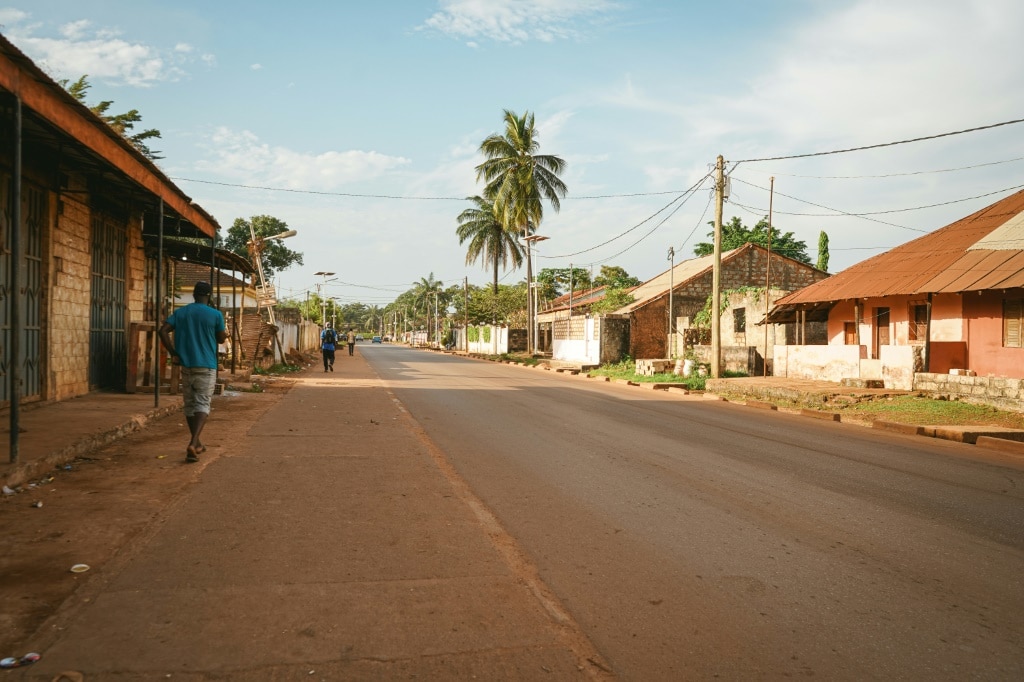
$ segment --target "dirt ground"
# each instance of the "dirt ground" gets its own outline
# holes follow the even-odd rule
[[[203,435],[208,449],[198,464],[184,463],[187,428],[182,412],[167,416],[144,429],[57,469],[16,495],[0,495],[0,576],[0,658],[21,656],[33,650],[33,635],[66,599],[73,598],[83,576],[70,571],[75,564],[86,564],[92,571],[103,566],[122,549],[138,539],[197,481],[203,467],[231,447],[294,383],[286,377],[264,382],[264,391],[229,399],[215,398],[214,409]]]

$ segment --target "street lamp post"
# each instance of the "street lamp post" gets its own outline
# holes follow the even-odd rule
[[[527,247],[527,292],[528,296],[527,303],[528,322],[527,326],[528,338],[527,350],[529,355],[533,355],[536,343],[534,325],[535,317],[533,304],[535,295],[533,283],[532,262],[532,249],[535,242],[543,241],[548,239],[548,237],[535,234],[532,235],[526,234],[523,239]]]
[[[318,296],[320,296],[321,300],[322,315],[321,320],[321,326],[325,327],[327,319],[326,316],[326,297],[321,294],[321,286],[326,287],[327,278],[333,276],[335,272],[320,271],[313,274],[316,276],[323,276],[323,283],[317,283]]]

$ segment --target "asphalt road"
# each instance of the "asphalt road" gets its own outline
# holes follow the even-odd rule
[[[980,459],[970,446],[763,411],[727,403],[685,398],[529,369],[395,347],[365,344],[358,348],[471,489],[512,536],[544,582],[621,679],[764,678],[817,675],[832,679],[1024,679],[1024,467],[1019,460]]]

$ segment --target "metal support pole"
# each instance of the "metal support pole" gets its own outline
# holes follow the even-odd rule
[[[154,284],[154,328],[158,331],[162,323],[162,312],[161,308],[162,296],[161,286],[163,277],[163,269],[164,205],[162,196],[158,204],[158,217],[157,221],[158,231],[158,243],[156,277]],[[154,408],[159,407],[159,399],[162,375],[161,356],[161,345],[158,333],[154,335],[153,346],[154,386]]]
[[[23,330],[21,303],[23,293],[20,286],[21,271],[22,189],[22,103],[19,97],[15,96],[13,111],[14,135],[12,193],[10,211],[11,218],[10,235],[10,280],[8,284],[11,299],[10,308],[11,319],[10,323],[9,390],[10,404],[9,461],[13,464],[19,462],[20,401],[22,386],[22,364],[21,337]]]

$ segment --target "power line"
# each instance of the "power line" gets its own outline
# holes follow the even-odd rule
[[[935,139],[995,128],[1024,122],[1023,118],[978,127],[909,139],[850,148],[827,151],[806,153],[772,157],[768,157],[740,160],[735,164],[795,159],[846,153],[887,147]]]
[[[674,204],[681,201],[680,208],[686,201],[700,186],[712,174],[708,173],[689,188],[670,202],[641,221],[623,232],[599,244],[576,252],[554,256],[543,256],[549,259],[568,258],[590,252],[617,240],[642,226],[664,211],[668,209]],[[666,220],[674,214],[678,207],[664,219]],[[655,229],[665,222],[663,220]]]
[[[868,174],[862,175],[807,175],[782,173],[754,168],[748,170],[768,175],[809,179],[875,179],[946,173],[968,170],[1022,161],[1024,157],[1016,158],[952,168],[939,169],[872,175]]]
[[[412,196],[319,191],[315,190],[299,189],[231,183],[180,177],[171,177],[172,180],[219,186],[232,188],[325,196],[337,196],[344,197],[420,201],[465,201],[468,197],[438,196]],[[679,190],[599,195],[569,196],[562,200],[569,200],[623,198],[677,194]]]
[[[926,233],[930,231],[916,228],[912,228],[872,218],[868,216],[920,210],[959,203],[1019,189],[1024,188],[1023,184],[975,196],[935,204],[902,209],[894,209],[883,211],[867,213],[851,213],[805,200],[776,191],[778,195],[833,212],[828,214],[819,214],[776,211],[777,214],[812,217],[839,217],[839,215],[859,218],[911,231]],[[730,201],[730,203],[753,213],[763,213],[765,209],[760,209],[743,205],[735,201]],[[765,188],[743,180],[739,178],[732,178],[738,182],[765,191],[772,191]]]
[[[896,209],[892,209],[881,211],[857,213],[848,213],[844,215],[858,217],[915,211],[949,205],[986,197],[1005,192],[1021,189],[1024,185],[1019,185],[1006,188],[983,194],[939,203],[908,208]],[[840,217],[833,214],[805,213],[774,211],[783,215],[814,217]],[[737,178],[738,182],[749,184]],[[750,186],[758,187],[755,184]],[[782,197],[787,195],[780,194]]]

